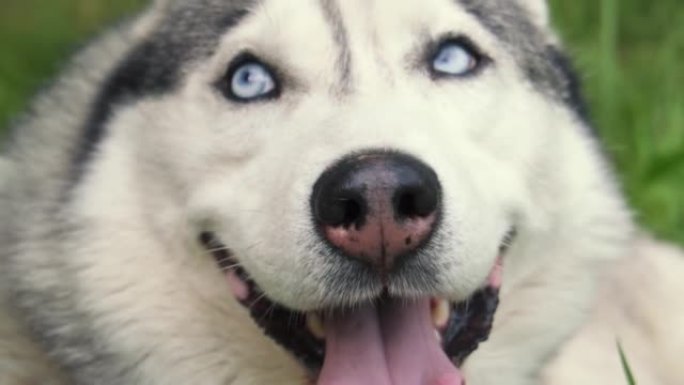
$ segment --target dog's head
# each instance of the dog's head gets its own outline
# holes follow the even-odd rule
[[[135,104],[135,111],[145,129],[127,129],[149,158],[158,162],[185,193],[189,219],[196,224],[198,233],[210,233],[273,300],[296,309],[309,310],[353,304],[378,297],[383,291],[398,296],[438,295],[453,300],[464,300],[486,280],[507,237],[528,219],[554,149],[559,127],[579,117],[567,104],[572,89],[551,38],[537,22],[540,16],[525,3],[507,2],[433,0],[419,6],[411,2],[346,3],[331,1],[293,3],[277,2],[215,2],[169,5],[168,26],[157,38],[193,44],[194,33],[216,34],[210,46],[177,55],[186,60],[177,70],[173,91]],[[156,71],[166,72],[175,49],[157,41],[142,56],[161,50],[165,55]]]
[[[460,383],[461,374],[447,362],[486,336],[495,295],[501,285],[501,264],[505,267],[503,292],[547,266],[559,264],[538,251],[556,255],[614,200],[584,122],[573,78],[547,24],[546,6],[542,0],[249,1],[161,1],[143,22],[144,37],[113,74],[95,106],[81,157],[81,186],[75,195],[91,220],[102,217],[102,204],[121,205],[113,223],[124,224],[127,218],[143,218],[143,232],[155,245],[144,250],[163,250],[163,272],[146,271],[132,257],[123,275],[150,274],[148,289],[171,301],[184,298],[221,306],[232,296],[244,303],[268,334],[316,369],[326,360],[322,382],[346,381],[343,367],[361,356],[360,364],[376,382],[418,375],[444,384]],[[179,291],[163,274],[189,284],[198,294],[171,295]],[[470,317],[461,302],[479,300],[483,313]],[[185,319],[186,304],[178,303],[173,317]],[[448,355],[435,348],[435,328]],[[411,350],[433,363],[408,360]],[[324,355],[321,322],[329,334]],[[117,229],[97,236],[116,238]],[[213,320],[228,318],[220,312]]]

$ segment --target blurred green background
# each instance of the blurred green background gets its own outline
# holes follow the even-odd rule
[[[640,221],[660,237],[677,241],[684,245],[684,0],[551,0],[554,18],[582,75],[594,118],[608,151],[618,168],[626,191]],[[105,23],[116,19],[141,5],[142,0],[1,0],[0,27],[0,127],[25,106],[30,95],[57,71],[62,61],[83,39],[96,31]]]

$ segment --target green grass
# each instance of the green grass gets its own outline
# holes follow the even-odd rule
[[[618,167],[626,191],[640,221],[659,236],[684,244],[684,64],[684,4],[679,0],[662,0],[655,2],[644,0],[592,0],[572,1],[552,0],[555,19],[584,78],[584,83],[595,121],[610,155]]]
[[[610,155],[618,168],[626,191],[640,221],[660,237],[684,243],[684,3],[680,0],[577,0],[573,1],[552,0],[554,18],[583,76],[594,119]],[[0,15],[0,45],[4,53],[0,56],[0,125],[23,108],[29,96],[59,68],[60,61],[85,37],[93,33],[105,22],[113,19],[134,8],[141,0],[57,0],[4,0],[3,11]]]
[[[626,354],[620,342],[618,340],[617,346],[622,368],[625,375],[627,385],[638,385],[634,375],[630,365]]]
[[[2,0],[3,10],[0,14],[0,46],[2,50],[0,57],[0,127],[25,106],[28,98],[55,73],[69,53],[77,48],[84,38],[97,31],[104,22],[111,20],[131,9],[139,0],[56,0],[52,1],[40,0]]]

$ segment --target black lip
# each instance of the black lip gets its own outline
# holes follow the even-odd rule
[[[224,247],[213,233],[203,233],[200,237],[200,242],[212,255],[223,272],[231,268],[249,287],[249,296],[240,302],[248,310],[256,324],[272,339],[299,360],[314,376],[321,370],[325,357],[325,342],[314,337],[309,331],[306,324],[306,314],[288,308],[269,299],[241,267],[225,246]],[[491,287],[484,287],[476,292],[464,302],[451,304],[451,316],[443,333],[443,348],[454,364],[460,366],[477,347],[489,337],[499,300],[499,289]],[[512,229],[506,239],[512,241],[516,233]],[[502,246],[503,251],[508,246]]]

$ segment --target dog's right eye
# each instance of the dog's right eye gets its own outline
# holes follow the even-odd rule
[[[486,57],[480,53],[473,43],[465,37],[460,36],[455,38],[446,38],[436,49],[431,58],[431,71],[436,77],[459,78],[463,78],[474,74],[489,62]]]
[[[235,61],[230,67],[226,76],[223,82],[222,90],[229,99],[239,102],[251,102],[276,97],[279,91],[279,85],[273,71],[265,64],[252,57],[245,57]]]

